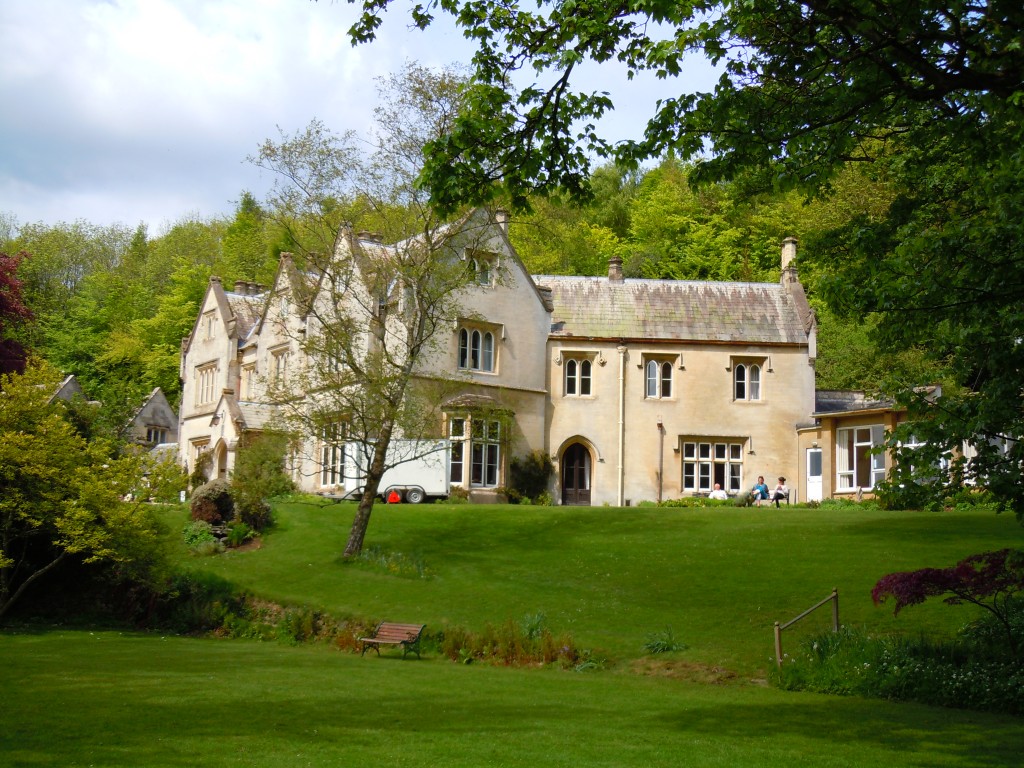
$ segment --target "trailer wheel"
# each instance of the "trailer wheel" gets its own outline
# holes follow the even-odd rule
[[[383,498],[387,504],[401,503],[403,499],[402,488],[390,487],[385,492]]]
[[[425,499],[426,495],[423,489],[416,487],[411,487],[406,489],[405,496],[406,501],[411,504],[417,504],[422,503]]]

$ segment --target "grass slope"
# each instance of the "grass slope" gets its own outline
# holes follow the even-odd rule
[[[891,610],[874,606],[869,593],[876,580],[891,571],[950,565],[968,554],[1011,545],[1024,546],[1024,531],[1012,517],[981,513],[898,513],[858,510],[767,509],[555,508],[443,505],[378,507],[371,522],[367,543],[424,563],[428,578],[405,578],[343,562],[340,557],[354,509],[351,505],[316,506],[291,503],[278,509],[279,525],[258,550],[184,561],[192,567],[207,569],[268,598],[322,608],[333,614],[426,623],[434,630],[448,623],[474,629],[543,612],[553,633],[571,632],[579,645],[625,660],[641,655],[646,637],[671,625],[675,636],[690,646],[687,658],[702,664],[726,667],[745,676],[762,677],[773,653],[772,623],[788,621],[838,587],[842,622],[887,632],[952,631],[977,614],[977,608],[925,604],[893,618]],[[786,638],[827,626],[831,615],[824,608]]]

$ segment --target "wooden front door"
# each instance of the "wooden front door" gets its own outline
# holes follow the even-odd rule
[[[582,444],[574,443],[564,453],[562,459],[562,505],[591,505],[591,468],[590,453]]]

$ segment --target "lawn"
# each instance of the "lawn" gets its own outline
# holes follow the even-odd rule
[[[37,635],[2,635],[0,766],[288,767],[305,766],[596,766],[645,768],[663,766],[803,766],[810,768],[877,766],[1018,766],[1024,741],[1024,723],[1007,718],[867,700],[788,693],[753,685],[712,686],[619,672],[585,673],[456,665],[438,659],[402,661],[396,656],[362,658],[319,646],[285,647],[277,644],[55,631]]]
[[[324,506],[293,504],[279,508],[279,525],[258,550],[195,560],[181,553],[187,565],[212,571],[265,597],[324,609],[335,614],[429,624],[428,628],[456,625],[471,629],[543,613],[553,633],[571,632],[578,645],[618,659],[642,656],[645,638],[670,626],[676,638],[689,645],[688,660],[728,668],[745,676],[762,677],[773,651],[772,623],[788,620],[839,588],[841,621],[886,632],[953,631],[978,613],[976,608],[925,604],[893,618],[891,610],[874,606],[869,593],[876,580],[890,571],[950,565],[968,554],[1013,545],[1024,547],[1024,531],[1012,516],[983,513],[897,513],[876,511],[807,509],[552,508],[471,505],[381,506],[374,512],[366,544],[424,565],[427,578],[400,577],[343,562],[340,557],[354,511],[352,504]],[[831,615],[824,609],[800,627],[802,631],[827,627]],[[180,512],[172,527],[179,529],[185,520]]]
[[[329,766],[354,764],[472,766],[1017,766],[1024,747],[1024,721],[1011,718],[905,704],[781,692],[763,684],[772,651],[772,622],[790,618],[839,587],[842,621],[880,631],[951,632],[975,614],[966,607],[916,606],[894,619],[889,610],[873,606],[868,593],[877,577],[894,570],[950,564],[970,553],[1024,543],[1024,532],[1013,518],[983,513],[894,513],[857,509],[558,509],[434,505],[379,507],[366,540],[389,557],[425,566],[426,577],[340,561],[339,556],[354,509],[295,503],[278,509],[280,525],[254,550],[196,559],[174,544],[186,567],[213,571],[267,598],[322,608],[332,613],[474,628],[543,612],[552,631],[572,633],[578,644],[608,657],[607,669],[591,672],[456,665],[433,653],[403,662],[397,652],[363,658],[322,645],[291,646],[267,643],[60,630],[0,633],[0,765],[23,766]],[[668,625],[689,649],[656,657],[645,656],[643,641]],[[171,529],[181,530],[184,512],[166,512]],[[821,628],[828,614],[810,620]]]

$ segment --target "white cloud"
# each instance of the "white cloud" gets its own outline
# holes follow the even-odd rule
[[[99,224],[148,222],[152,231],[187,214],[228,215],[244,188],[261,196],[271,181],[245,161],[265,138],[298,131],[316,116],[338,133],[350,128],[366,135],[375,101],[375,78],[397,70],[409,59],[434,68],[470,59],[471,47],[441,16],[427,34],[409,30],[403,3],[390,10],[374,44],[352,48],[346,34],[359,9],[347,3],[294,0],[11,0],[0,4],[0,46],[5,59],[0,76],[0,213],[12,212],[21,222],[86,220]],[[645,113],[666,84],[635,81],[617,89],[623,103],[614,117],[604,122],[611,137],[635,136],[640,129],[637,116]],[[604,67],[587,75],[599,90],[623,75],[616,68]]]

